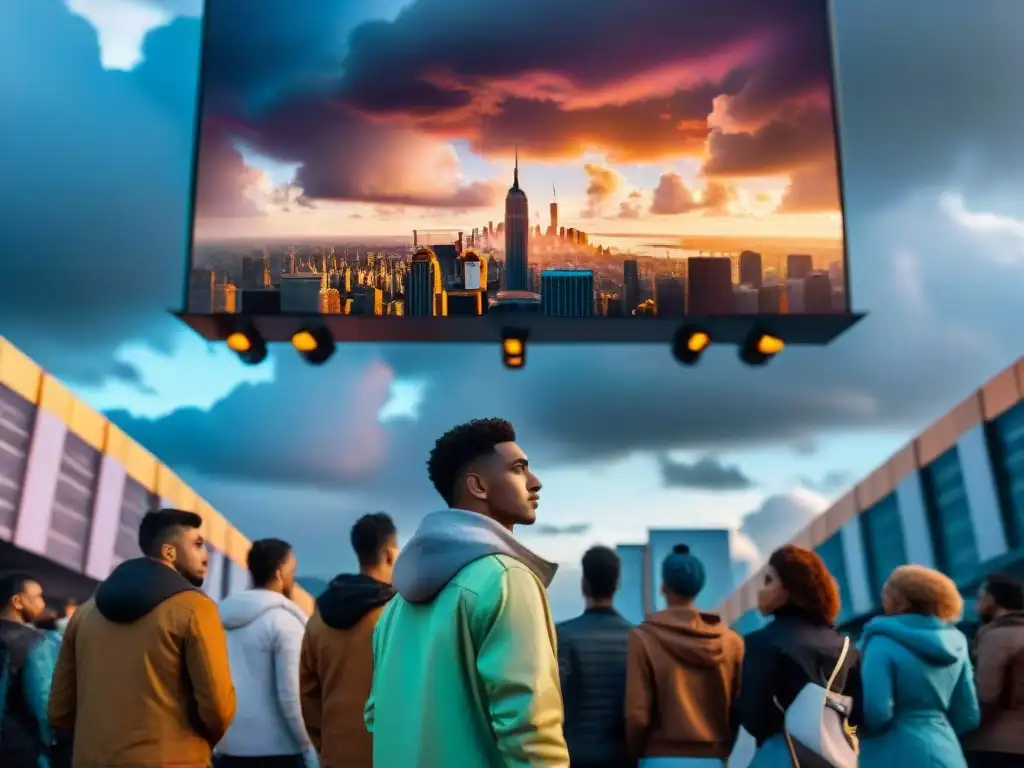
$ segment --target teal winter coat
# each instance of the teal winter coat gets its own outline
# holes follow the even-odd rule
[[[917,615],[894,615],[874,618],[865,627],[862,639],[863,725],[858,732],[861,742],[861,765],[877,768],[965,768],[966,764],[958,736],[977,727],[980,719],[967,638],[954,626],[936,618]]]

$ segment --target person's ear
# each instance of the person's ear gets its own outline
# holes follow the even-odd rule
[[[162,558],[170,562],[176,562],[177,547],[173,543],[168,542],[163,544],[160,549],[160,554]]]
[[[486,483],[483,477],[475,473],[470,473],[466,475],[465,483],[470,494],[475,498],[485,501],[487,498],[487,490]]]

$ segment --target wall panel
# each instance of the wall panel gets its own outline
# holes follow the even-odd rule
[[[88,547],[85,573],[92,578],[99,580],[105,579],[115,565],[115,548],[118,540],[127,475],[119,460],[109,455],[104,455],[101,460]]]
[[[36,415],[36,406],[14,391],[0,383],[0,540],[11,541],[19,509]]]
[[[45,551],[49,558],[60,564],[80,572],[84,571],[97,490],[102,454],[74,433],[68,432],[65,439],[49,532]]]
[[[14,533],[13,543],[20,548],[41,555],[45,554],[67,430],[63,421],[48,410],[41,408],[37,412]]]
[[[983,424],[977,424],[962,435],[957,444],[965,491],[974,532],[978,556],[982,563],[1003,555],[1008,548],[994,472],[988,450],[988,441]]]

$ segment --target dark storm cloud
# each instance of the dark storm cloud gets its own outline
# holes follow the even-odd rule
[[[186,250],[185,209],[188,200],[198,21],[183,21],[152,34],[146,43],[147,63],[133,74],[102,70],[96,33],[86,20],[71,14],[60,0],[0,3],[0,69],[18,74],[0,81],[0,136],[0,174],[11,183],[0,184],[3,277],[0,281],[0,330],[55,374],[85,385],[112,377],[126,380],[126,370],[113,367],[115,347],[144,334],[150,343],[163,348],[180,326],[166,312],[180,302]]]
[[[230,118],[235,132],[263,154],[300,163],[297,182],[310,197],[466,209],[493,205],[501,191],[483,183],[460,188],[453,168],[445,185],[422,190],[418,185],[436,175],[427,164],[412,168],[413,155],[429,155],[433,139],[464,139],[478,153],[506,156],[516,144],[527,158],[577,158],[589,149],[601,150],[612,163],[702,154],[708,134],[707,120],[716,95],[733,95],[745,120],[765,121],[787,100],[823,94],[829,78],[822,9],[801,0],[784,0],[768,9],[737,0],[678,3],[667,0],[642,0],[640,7],[611,0],[569,0],[554,8],[542,0],[500,8],[474,0],[415,0],[392,20],[356,21],[370,12],[368,4],[327,2],[316,14],[277,2],[252,5],[231,0],[211,5],[204,64],[204,111],[212,122]],[[554,29],[573,29],[572,35],[550,34]]]
[[[777,174],[784,175],[813,163],[833,159],[835,151],[834,125],[830,106],[789,107],[769,122],[751,131],[725,133],[716,129],[711,132],[708,144],[709,158],[702,168],[706,175],[722,177],[748,177]]]
[[[659,463],[664,485],[669,487],[711,491],[736,491],[747,490],[755,486],[752,479],[737,466],[723,464],[719,458],[712,456],[705,456],[692,463],[680,462],[667,457],[659,457]]]

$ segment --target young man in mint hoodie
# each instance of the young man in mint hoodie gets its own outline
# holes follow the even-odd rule
[[[374,678],[364,717],[368,730],[374,734],[374,768],[436,768],[440,766],[489,766],[567,768],[570,762],[563,734],[563,717],[554,629],[545,591],[557,569],[518,543],[512,534],[514,526],[534,524],[541,483],[531,471],[525,453],[516,445],[514,427],[503,419],[485,419],[458,426],[438,439],[428,461],[429,477],[449,508],[426,516],[394,566],[393,585],[398,593],[381,614],[374,636]]]

